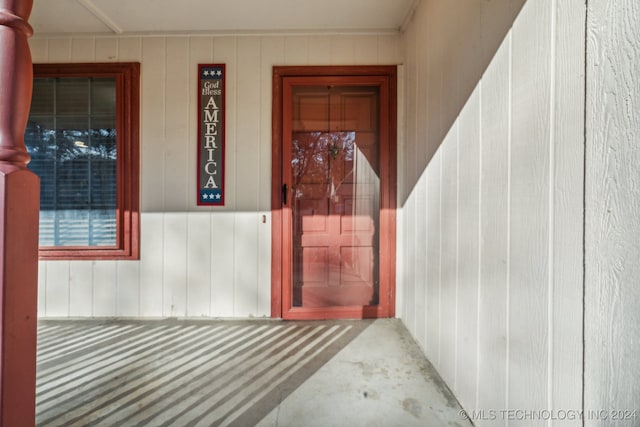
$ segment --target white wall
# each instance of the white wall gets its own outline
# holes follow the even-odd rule
[[[33,38],[30,42],[34,63],[59,62],[141,61],[141,261],[41,261],[39,275],[39,316],[84,316],[270,316],[270,267],[271,98],[272,65],[398,64],[402,61],[399,37],[394,35],[314,36],[199,36],[186,36]],[[197,63],[227,63],[226,204],[224,208],[196,207],[196,95]]]
[[[582,0],[483,1],[479,0],[423,0],[404,36],[406,64],[406,145],[400,149],[402,205],[398,244],[404,257],[398,270],[398,284],[405,298],[399,313],[427,355],[467,411],[483,410],[475,416],[477,425],[505,425],[506,417],[500,410],[580,410],[582,406],[582,365],[584,94],[584,30],[585,6]],[[529,420],[522,424],[548,424]]]
[[[617,413],[623,417],[618,423],[610,421],[605,424],[636,425],[640,423],[640,148],[640,5],[637,0],[590,0],[588,13],[587,52],[587,146],[585,262],[585,408],[593,411],[606,410],[632,411]],[[594,419],[586,425],[603,424]]]

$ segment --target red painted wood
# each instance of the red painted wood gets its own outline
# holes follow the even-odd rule
[[[0,412],[0,425],[5,427],[22,426],[33,426],[35,422],[35,381],[37,313],[37,284],[39,185],[37,176],[25,168],[29,158],[23,140],[29,112],[32,88],[32,64],[27,38],[33,33],[27,22],[32,8],[32,0],[0,0],[0,243]]]
[[[396,66],[340,67],[274,67],[273,88],[273,141],[272,212],[273,216],[272,235],[272,316],[293,319],[341,318],[386,317],[395,315],[395,220],[396,180]],[[284,183],[291,189],[291,180],[283,170],[283,165],[290,161],[290,155],[284,147],[285,141],[283,135],[291,135],[291,124],[282,117],[291,117],[290,103],[282,101],[291,97],[291,87],[297,84],[312,84],[333,85],[375,86],[380,88],[380,115],[389,120],[381,120],[380,139],[382,154],[380,158],[380,176],[387,178],[382,181],[379,237],[380,245],[380,274],[379,302],[377,306],[361,305],[322,307],[291,307],[293,273],[291,269],[294,248],[292,235],[293,219],[290,200],[287,206],[283,204],[281,189]]]
[[[39,253],[40,259],[71,260],[81,259],[102,260],[139,260],[139,236],[140,232],[139,219],[139,114],[140,92],[140,64],[132,62],[125,63],[75,63],[53,64],[34,64],[33,68],[35,77],[115,77],[117,82],[117,143],[118,201],[116,246],[110,247],[41,247]]]
[[[10,166],[0,164],[0,225],[0,238],[2,242],[0,268],[0,274],[2,282],[2,294],[0,303],[1,319],[1,388],[2,426],[21,426],[34,425],[35,409],[35,386],[38,266],[37,262],[38,240],[39,181],[36,175],[26,169],[16,168],[9,170]]]
[[[379,188],[373,183],[366,182],[379,180],[377,127],[378,95],[376,87],[333,86],[329,87],[298,88],[293,98],[294,116],[284,118],[294,122],[293,132],[284,136],[284,151],[290,151],[290,161],[284,163],[283,175],[291,181],[291,195],[293,230],[293,307],[321,307],[377,305],[378,259],[378,237],[376,233],[379,215]]]
[[[281,238],[282,228],[282,194],[281,190],[282,186],[282,124],[282,77],[274,70],[272,81],[272,88],[273,92],[272,101],[272,183],[271,192],[272,228],[271,251],[272,255],[271,262],[271,317],[276,318],[282,317],[282,262],[281,258],[282,250],[282,242]]]

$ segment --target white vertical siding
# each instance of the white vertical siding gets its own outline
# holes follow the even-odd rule
[[[284,65],[307,65],[309,60],[310,51],[309,44],[309,37],[287,37],[285,40],[285,56]],[[314,50],[313,54],[315,59],[316,52]]]
[[[398,64],[403,62],[404,58],[399,40],[399,38],[393,35],[382,35],[377,37],[377,54],[378,64],[384,64],[388,65],[393,64]],[[404,91],[398,93],[405,93]]]
[[[515,408],[543,408],[547,406],[549,369],[547,354],[550,350],[548,329],[553,319],[548,318],[548,308],[550,299],[548,270],[551,255],[549,245],[551,221],[549,214],[550,172],[549,168],[550,126],[550,63],[553,52],[550,48],[549,39],[552,32],[550,14],[550,0],[538,0],[525,5],[512,30],[511,129],[511,173],[510,276],[509,323],[510,327],[509,366],[509,404]]]
[[[70,62],[72,59],[71,55],[73,42],[73,38],[62,38],[60,39],[54,39],[48,40],[48,50],[46,55],[49,62]],[[34,57],[34,62],[40,62]]]
[[[415,232],[416,228],[415,199],[410,199],[404,207],[406,215],[403,220],[406,224],[406,234],[403,242],[398,242],[397,247],[404,246],[403,257],[397,259],[403,263],[402,274],[398,279],[410,282],[415,282],[415,265],[420,263],[415,254],[415,241],[409,233]],[[407,37],[404,47],[406,60],[404,67],[408,87],[414,87],[416,71],[415,54],[410,54],[416,50],[415,37]],[[405,289],[402,301],[398,300],[403,305],[402,314],[406,324],[414,331],[416,326],[415,303],[415,290],[412,286]],[[402,159],[400,170],[405,170],[404,174],[412,178],[414,174],[416,158],[415,154],[416,144],[399,146],[399,155]],[[405,117],[404,127],[405,134],[412,140],[416,140],[416,116],[412,114]],[[415,111],[416,105],[416,94],[412,91],[407,91],[405,100],[407,111]],[[406,31],[413,33],[417,30],[412,27]]]
[[[572,283],[579,278],[584,281],[583,263],[584,257],[584,194],[574,188],[576,182],[584,182],[584,163],[585,143],[584,138],[577,138],[585,129],[584,110],[577,107],[585,103],[585,75],[583,62],[565,60],[585,48],[584,32],[585,24],[584,9],[580,7],[580,15],[574,8],[574,2],[556,1],[555,20],[563,25],[557,25],[555,33],[555,58],[552,78],[555,79],[551,100],[554,104],[555,116],[553,123],[553,178],[550,184],[552,189],[554,226],[552,238],[553,255],[551,272],[553,281],[551,315],[554,320],[552,340],[553,353],[550,358],[552,382],[550,388],[555,408],[566,408],[576,406],[579,398],[575,390],[575,379],[582,374],[582,355],[573,349],[584,347],[582,326],[576,320],[583,316],[584,305],[569,303],[584,299],[584,290],[577,286],[565,286],[564,283]],[[593,122],[587,122],[586,127],[593,126]]]
[[[117,261],[103,261],[101,262],[92,263],[93,271],[92,280],[93,278],[93,298],[92,311],[90,315],[97,316],[113,316],[117,309]]]
[[[480,245],[481,260],[480,265],[480,281],[478,315],[478,380],[477,389],[478,395],[477,408],[501,408],[507,403],[507,381],[508,315],[509,245],[510,215],[509,211],[510,189],[509,179],[510,167],[510,83],[503,84],[511,81],[510,68],[510,46],[511,36],[509,35],[494,57],[482,80],[481,87],[481,155],[482,161],[480,198],[481,202]]]
[[[456,305],[457,318],[455,372],[456,370],[456,388],[461,390],[460,400],[474,401],[476,397],[477,373],[478,295],[481,291],[481,283],[479,279],[480,256],[479,245],[480,211],[480,189],[482,178],[480,174],[481,159],[480,116],[480,86],[472,94],[465,108],[460,115],[459,125],[458,188],[459,211],[458,226],[458,264],[457,268],[458,282]]]
[[[426,249],[425,244],[427,223],[424,217],[418,214],[426,211],[426,180],[420,180],[416,187],[416,197],[414,201],[414,209],[412,217],[416,223],[413,225],[415,232],[415,238],[411,240],[413,244],[413,249],[415,261],[411,266],[414,272],[414,280],[418,283],[424,283],[426,279],[427,266]],[[427,313],[426,306],[426,287],[417,287],[414,294],[412,307],[415,311],[414,315],[415,321],[415,336],[418,341],[424,343],[427,321],[426,317]]]
[[[441,207],[442,181],[441,167],[442,163],[442,153],[438,150],[431,160],[430,165],[426,170],[425,176],[427,188],[427,206],[426,210],[427,228],[426,252],[427,266],[427,279],[425,283],[413,285],[426,286],[426,295],[427,305],[425,351],[432,363],[439,367],[442,343],[440,339],[442,324],[442,274],[441,262],[442,258],[442,211]],[[412,262],[409,258],[406,262]],[[409,284],[409,288],[414,287]],[[412,229],[407,231],[411,233]]]
[[[68,261],[47,261],[42,263],[46,265],[45,274],[45,280],[39,283],[39,293],[45,295],[44,302],[45,312],[47,316],[58,317],[70,316],[70,291],[71,287],[70,266]],[[87,306],[91,304],[91,298],[86,301]],[[86,288],[91,288],[93,283],[88,283]],[[48,285],[45,287],[41,286],[44,282]]]
[[[373,44],[369,42],[369,36],[353,36],[354,54],[351,59],[352,63],[360,65],[373,64],[378,64],[378,49],[379,43]]]
[[[313,37],[309,37],[307,44],[308,45],[309,57],[308,59],[309,63],[316,61],[321,63],[330,64],[332,63],[332,54],[331,37],[327,35],[321,35]]]
[[[198,212],[188,213],[187,224],[187,261],[186,272],[187,276],[186,281],[186,315],[189,317],[207,316],[210,312],[211,302],[211,254],[212,250],[211,245],[211,220],[209,214]]]
[[[415,255],[415,240],[412,235],[407,235],[405,243],[404,260],[406,260],[404,272],[404,280],[411,283],[415,282],[415,265],[417,262]],[[415,293],[416,289],[413,287],[408,287],[405,289],[404,302],[404,318],[406,323],[413,330],[415,330],[415,321],[416,317],[415,308]],[[415,211],[415,198],[407,201],[405,208],[406,215],[405,220],[407,229],[412,232],[415,231],[416,218]]]
[[[218,316],[227,317],[233,316],[235,307],[234,298],[236,284],[235,279],[235,268],[229,268],[238,264],[238,268],[250,268],[243,263],[236,264],[235,249],[236,222],[234,213],[225,213],[211,215],[211,268],[212,272],[211,285],[211,312]]]
[[[93,283],[92,266],[90,262],[76,261],[71,261],[69,264],[70,269],[69,280],[69,312],[78,313],[79,316],[90,316],[92,311],[93,301]],[[89,287],[87,284],[91,284]]]
[[[142,39],[135,37],[128,37],[124,38],[118,38],[117,41],[118,49],[116,58],[113,59],[124,62],[129,61],[139,61],[142,56],[141,50],[142,48]]]
[[[73,61],[80,61],[91,62],[95,60],[95,44],[94,39],[90,38],[75,38],[71,40],[71,57]]]
[[[162,258],[162,295],[163,305],[162,314],[174,317],[177,316],[182,316],[186,313],[187,291],[187,261],[188,255],[187,246],[188,242],[187,223],[187,214],[168,212],[163,215],[163,227],[162,234],[164,237]]]
[[[132,317],[140,315],[140,262],[117,261],[116,286],[115,296],[116,302],[116,307],[115,316],[122,317]],[[46,311],[41,313],[47,313]]]
[[[153,213],[141,214],[141,239],[139,269],[139,311],[138,315],[143,316],[158,317],[163,315],[164,299],[165,301],[163,276],[164,266],[164,248],[165,242],[164,233],[165,229],[164,224],[164,213]],[[44,286],[48,286],[47,282]]]
[[[95,49],[95,56],[94,60],[97,62],[113,62],[118,56],[118,40],[114,38],[102,38],[100,39],[94,39],[93,41]]]
[[[547,0],[479,2],[423,0],[403,37],[406,51],[406,146],[401,150],[401,189],[402,221],[398,246],[405,248],[404,268],[397,281],[406,297],[403,319],[463,406],[476,414],[476,425],[505,425],[501,409],[580,410],[582,406],[582,347],[582,212],[584,141],[584,2]],[[519,420],[526,424],[550,424],[546,421]],[[421,226],[426,221],[426,240]],[[425,274],[417,267],[426,263]]]
[[[441,147],[441,163],[440,167],[441,179],[440,201],[439,205],[441,214],[440,219],[441,236],[439,252],[440,258],[440,293],[439,297],[440,313],[439,332],[438,336],[440,343],[439,355],[437,364],[440,374],[447,383],[455,387],[456,375],[455,369],[458,314],[457,309],[458,285],[458,265],[459,259],[458,248],[459,226],[458,210],[459,200],[458,161],[459,157],[458,144],[458,127],[456,123],[446,136]]]
[[[140,109],[141,145],[140,149],[141,163],[140,175],[141,187],[140,196],[142,212],[164,212],[166,198],[164,173],[166,168],[164,152],[167,148],[165,143],[166,129],[166,117],[165,110],[168,105],[165,101],[167,80],[165,67],[166,63],[165,59],[166,39],[159,37],[143,38],[141,45],[141,96]]]
[[[589,3],[588,24],[587,74],[589,78],[587,88],[587,174],[585,250],[586,269],[585,294],[586,323],[585,328],[585,410],[620,410],[622,416],[616,425],[638,425],[640,417],[640,365],[637,358],[640,353],[640,196],[640,103],[640,4],[634,0],[593,0]],[[602,425],[598,420],[590,420],[586,425]]]
[[[165,195],[164,212],[183,212],[188,210],[189,203],[193,198],[194,191],[184,191],[189,188],[190,176],[197,175],[185,173],[194,164],[196,145],[192,144],[197,138],[197,132],[189,133],[194,126],[190,119],[190,109],[184,107],[192,104],[192,100],[196,99],[195,89],[196,85],[175,84],[175,82],[189,82],[192,71],[189,60],[190,42],[189,38],[168,38],[165,43],[166,51],[163,59],[166,72],[163,84],[165,88],[164,99],[164,138],[165,138],[162,174],[156,176],[156,180],[161,180]],[[193,141],[189,138],[193,134]]]
[[[258,190],[260,178],[259,174],[260,136],[260,112],[261,104],[257,98],[261,93],[261,44],[259,38],[238,38],[237,47],[237,63],[232,69],[237,81],[243,83],[237,85],[236,102],[236,111],[241,113],[246,117],[254,117],[254,120],[242,120],[236,128],[235,145],[236,160],[234,164],[236,185],[235,194],[237,198],[235,208],[239,212],[255,212],[258,206],[259,198]]]
[[[237,69],[238,57],[237,38],[233,37],[222,37],[214,39],[214,54],[213,63],[223,63],[227,64],[225,86],[226,94],[225,98],[227,114],[225,120],[225,135],[226,141],[237,141],[237,136],[238,126],[242,126],[242,122],[238,117],[239,111],[237,108],[237,89],[239,85],[237,78]],[[227,211],[234,210],[237,204],[237,196],[236,192],[237,186],[237,165],[238,161],[236,148],[227,147],[225,153],[225,207],[219,210]],[[232,251],[232,246],[228,248]],[[194,139],[198,137],[194,135]]]
[[[272,66],[277,65],[397,64],[402,60],[400,36],[389,35],[301,36],[85,36],[30,39],[34,63],[59,62],[138,61],[141,65],[141,255],[140,261],[42,261],[39,272],[39,315],[51,317],[68,316],[222,317],[270,315],[271,225],[270,221]],[[198,63],[226,63],[226,207],[212,208],[196,206],[196,178],[197,98],[195,92]]]

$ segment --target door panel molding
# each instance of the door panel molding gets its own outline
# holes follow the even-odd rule
[[[396,211],[396,167],[397,149],[396,145],[397,123],[397,66],[277,66],[273,69],[272,128],[272,190],[271,194],[272,218],[272,264],[271,287],[271,316],[275,318],[303,319],[318,318],[354,318],[395,317]],[[291,240],[283,240],[283,231],[287,228],[291,230],[291,216],[285,211],[291,207],[291,198],[283,206],[283,135],[291,131],[291,123],[283,123],[284,109],[291,107],[284,105],[285,90],[289,90],[294,83],[307,83],[312,81],[316,85],[347,85],[380,86],[380,136],[386,147],[380,147],[388,154],[381,156],[380,175],[385,177],[380,200],[380,234],[379,238],[380,264],[379,270],[380,280],[379,304],[375,306],[357,307],[332,307],[328,313],[325,307],[299,309],[283,304],[283,295],[291,295],[285,288],[285,277],[290,277],[288,270],[292,264],[292,251]]]

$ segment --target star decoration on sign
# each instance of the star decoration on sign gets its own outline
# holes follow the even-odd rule
[[[202,72],[202,78],[212,78],[217,79],[222,78],[223,74],[223,73],[222,69],[203,69]]]
[[[211,191],[203,190],[200,196],[200,200],[206,202],[218,203],[222,201],[222,195],[220,191],[221,190],[215,190]]]

